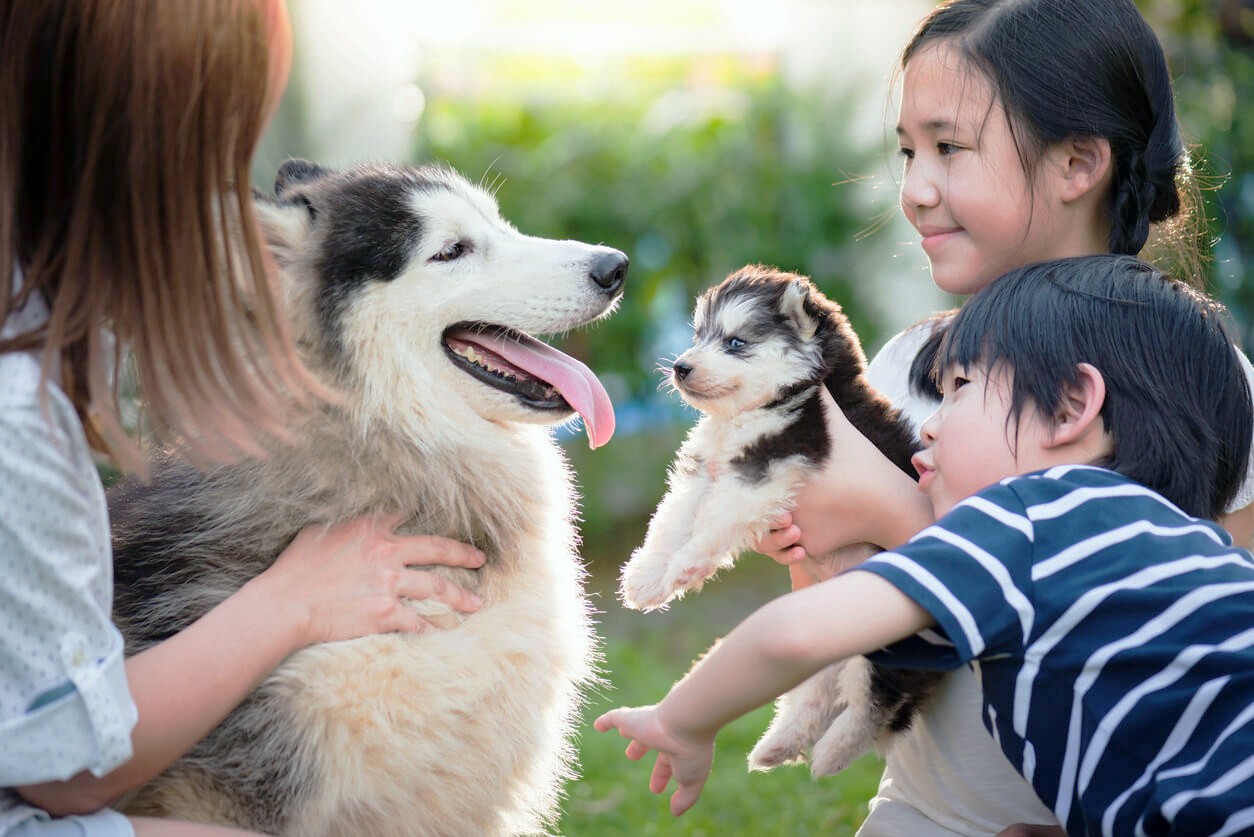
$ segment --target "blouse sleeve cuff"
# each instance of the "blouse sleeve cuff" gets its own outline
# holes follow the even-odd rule
[[[130,733],[137,720],[137,710],[127,685],[122,639],[116,633],[110,651],[104,658],[92,659],[86,637],[78,633],[69,633],[62,638],[59,649],[68,680],[46,691],[44,695],[57,695],[52,700],[37,698],[25,713],[0,724],[0,787],[13,787],[47,781],[66,780],[86,768],[99,778],[131,759],[132,750]]]

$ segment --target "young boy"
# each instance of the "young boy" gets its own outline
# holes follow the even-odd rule
[[[1218,306],[1132,257],[1094,256],[1035,264],[1012,272],[974,296],[957,315],[937,360],[942,406],[921,428],[925,448],[914,461],[939,520],[907,543],[826,582],[792,593],[760,609],[713,649],[656,707],[612,710],[594,722],[599,732],[619,728],[631,759],[659,750],[649,787],[660,794],[676,778],[670,809],[677,816],[696,802],[712,765],[714,735],[723,725],[790,689],[828,664],[865,652],[882,664],[942,668],[971,664],[982,681],[986,728],[1070,833],[1228,834],[1254,828],[1254,560],[1209,519],[1222,511],[1238,485],[1250,450],[1251,399]]]

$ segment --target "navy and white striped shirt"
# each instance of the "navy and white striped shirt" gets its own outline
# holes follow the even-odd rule
[[[1254,833],[1254,559],[1214,523],[1189,517],[1162,496],[1114,472],[1089,466],[1068,466],[1008,479],[969,498],[898,550],[878,554],[858,567],[881,575],[930,612],[945,635],[929,630],[871,656],[879,664],[951,669],[973,660],[982,683],[987,726],[1004,752],[1072,834],[1166,834],[1212,835]]]

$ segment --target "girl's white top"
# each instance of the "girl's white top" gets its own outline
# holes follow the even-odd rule
[[[41,400],[39,352],[0,353],[0,575],[5,580],[0,586],[0,834],[37,813],[4,788],[53,780],[64,780],[86,769],[101,776],[127,761],[132,755],[130,732],[138,717],[125,677],[122,636],[112,622],[112,562],[107,508],[101,481],[76,412],[53,374]],[[48,319],[45,300],[33,294],[27,305],[11,314],[2,330],[7,337]]]
[[[980,682],[970,668],[961,668],[946,675],[927,709],[918,715],[908,731],[893,738],[885,752],[886,765],[876,797],[870,802],[870,812],[857,837],[956,837],[960,835],[994,835],[1013,823],[1057,824],[1057,818],[1037,797],[1030,785],[1010,764],[983,725]],[[908,380],[911,363],[930,332],[930,324],[908,328],[891,339],[874,358],[868,370],[869,381],[914,423],[915,433],[940,402],[910,392]],[[1244,508],[1254,500],[1254,450],[1244,480],[1229,510]],[[1243,352],[1237,352],[1254,392],[1254,369]]]

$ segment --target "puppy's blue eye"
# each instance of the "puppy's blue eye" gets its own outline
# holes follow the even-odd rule
[[[746,341],[736,336],[730,336],[726,338],[725,343],[726,348],[733,350],[740,349],[747,345]]]

